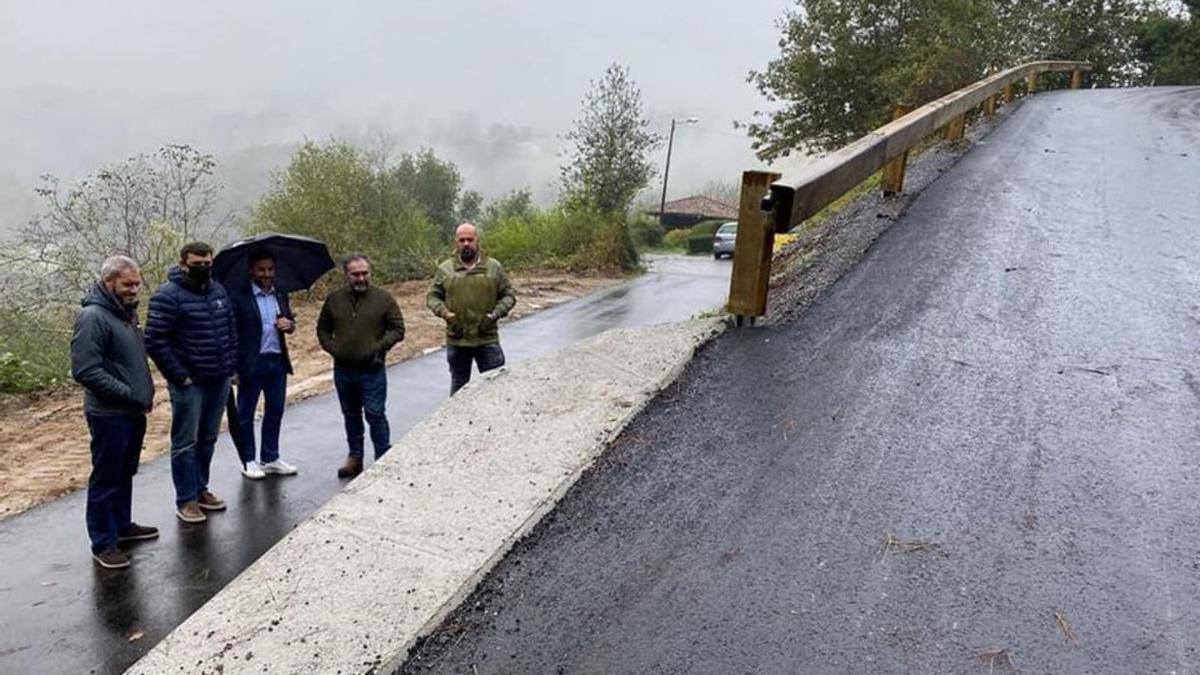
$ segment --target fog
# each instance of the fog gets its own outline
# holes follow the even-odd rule
[[[303,1],[171,3],[130,0],[114,3],[0,0],[0,224],[19,221],[34,204],[28,195],[42,172],[74,179],[110,162],[169,143],[186,143],[217,156],[232,200],[250,201],[269,184],[269,175],[303,139],[325,140],[333,135],[362,142],[386,133],[400,152],[428,147],[459,165],[467,187],[491,196],[528,186],[542,203],[556,197],[562,134],[569,129],[589,84],[614,60],[630,67],[654,128],[665,135],[672,117],[699,117],[701,123],[678,130],[672,160],[669,197],[687,196],[711,180],[733,180],[742,169],[759,167],[746,138],[731,126],[766,104],[745,77],[777,54],[778,21],[790,3],[785,0],[700,3],[671,0],[649,3],[620,0],[598,3],[399,0],[340,3]]]

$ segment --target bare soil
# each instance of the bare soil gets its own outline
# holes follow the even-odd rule
[[[88,432],[84,418],[81,391],[76,386],[35,394],[0,398],[0,520],[86,486],[91,467]],[[320,348],[314,331],[321,302],[297,297],[292,301],[298,329],[288,340],[295,371],[288,384],[288,403],[319,395],[332,390],[332,362]],[[619,282],[620,278],[541,273],[511,276],[519,300],[506,322],[570,300]],[[389,286],[400,305],[406,322],[406,339],[389,353],[388,364],[406,360],[443,345],[444,323],[425,308],[424,299],[429,281],[419,280]],[[164,381],[154,370],[156,385],[155,407],[150,415],[141,462],[151,462],[164,454],[169,448],[170,404]]]

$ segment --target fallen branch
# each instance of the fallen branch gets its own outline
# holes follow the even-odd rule
[[[927,551],[932,551],[940,549],[941,543],[915,540],[911,541],[905,541],[897,539],[892,533],[887,532],[881,545],[880,552],[882,556],[892,552],[899,552],[903,553]]]
[[[1055,619],[1059,629],[1063,636],[1065,642],[1068,647],[1074,647],[1079,644],[1078,640],[1066,618],[1065,611],[1061,609],[1057,609],[1054,613]]]

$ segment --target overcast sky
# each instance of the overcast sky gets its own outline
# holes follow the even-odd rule
[[[734,179],[742,169],[757,167],[746,139],[731,126],[764,105],[761,96],[744,80],[749,69],[762,67],[778,52],[776,23],[790,3],[786,0],[711,2],[609,0],[605,2],[439,0],[175,2],[128,0],[113,3],[0,0],[0,171],[32,185],[43,171],[72,177],[168,142],[188,143],[223,158],[312,138],[367,137],[382,131],[396,135],[401,152],[426,146],[459,163],[468,185],[492,196],[528,185],[544,200],[554,196],[562,141],[589,84],[614,60],[630,67],[654,126],[664,133],[671,117],[700,117],[702,124],[677,133],[670,196],[683,196],[712,179]]]

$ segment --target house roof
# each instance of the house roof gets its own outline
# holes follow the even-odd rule
[[[736,220],[738,216],[738,207],[702,195],[697,195],[666,202],[664,209],[665,213],[672,214],[680,214],[697,215],[707,218]],[[660,210],[656,208],[647,212],[658,216]]]

